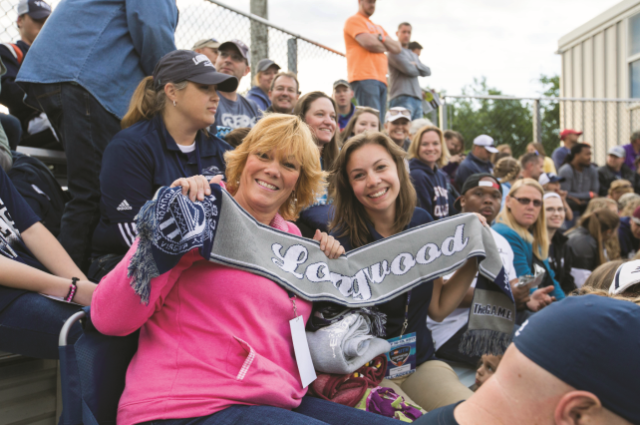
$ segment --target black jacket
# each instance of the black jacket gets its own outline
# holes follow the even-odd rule
[[[607,165],[602,166],[598,168],[599,190],[599,196],[607,196],[609,188],[613,181],[620,179],[625,179],[632,183],[635,187],[635,173],[627,166],[623,164],[620,172],[620,176],[616,175]]]
[[[592,271],[600,265],[600,258],[596,239],[592,236],[586,228],[582,227],[579,227],[567,234],[568,237],[567,246],[571,248],[574,256],[574,259],[572,267],[574,268]]]
[[[568,294],[576,288],[574,278],[571,274],[571,268],[573,267],[574,257],[573,249],[567,244],[568,238],[557,230],[551,240],[549,251],[549,263],[554,273],[556,278],[565,294]]]

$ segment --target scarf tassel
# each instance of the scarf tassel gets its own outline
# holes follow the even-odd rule
[[[462,337],[458,350],[462,353],[469,356],[481,356],[485,354],[502,355],[512,340],[512,336],[495,330],[485,329],[477,329],[475,330],[467,330]]]
[[[150,293],[150,280],[160,275],[152,251],[154,235],[157,228],[156,210],[155,212],[156,201],[148,201],[140,210],[136,218],[139,235],[138,247],[130,262],[128,269],[128,277],[132,278],[131,286],[137,295],[141,296],[141,303],[148,304]]]

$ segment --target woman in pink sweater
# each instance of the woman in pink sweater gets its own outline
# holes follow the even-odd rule
[[[271,280],[204,260],[195,249],[182,257],[175,268],[151,280],[149,303],[145,305],[131,287],[127,269],[138,244],[137,240],[120,264],[103,279],[93,295],[92,320],[97,329],[104,334],[123,336],[140,329],[139,347],[128,368],[125,389],[119,404],[117,424],[163,423],[168,425],[237,423],[283,424],[360,423],[365,424],[392,423],[390,419],[326,401],[305,396],[295,358],[289,322],[294,316],[294,305],[306,323],[311,311],[311,303],[289,296],[287,292]],[[237,149],[226,153],[228,190],[242,207],[260,222],[299,236],[299,229],[288,220],[294,220],[301,209],[311,204],[323,188],[323,178],[317,150],[307,126],[298,117],[275,114],[262,118]],[[209,184],[201,176],[177,181],[193,200],[210,194]],[[345,251],[331,236],[317,232],[315,238],[329,258],[336,258]]]

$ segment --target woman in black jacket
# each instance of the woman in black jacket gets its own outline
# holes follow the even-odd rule
[[[559,231],[566,217],[566,210],[562,199],[560,195],[554,192],[547,192],[544,196],[544,205],[546,217],[547,229],[550,241],[549,256],[549,263],[563,291],[567,295],[576,288],[573,276],[571,274],[571,270],[573,263],[573,251],[567,244],[568,238]]]

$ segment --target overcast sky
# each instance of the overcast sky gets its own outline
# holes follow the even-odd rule
[[[537,80],[540,74],[560,74],[560,56],[556,54],[559,38],[618,3],[619,0],[428,0],[378,0],[376,12],[371,19],[395,36],[398,23],[409,20],[413,27],[413,39],[423,45],[421,60],[432,68],[432,77],[421,78],[421,85],[457,94],[476,77],[485,76],[489,85],[511,95],[528,96],[539,94],[540,88]],[[269,0],[269,21],[340,51],[344,52],[343,26],[346,19],[357,11],[357,0]],[[221,0],[243,11],[249,11],[249,0]]]

